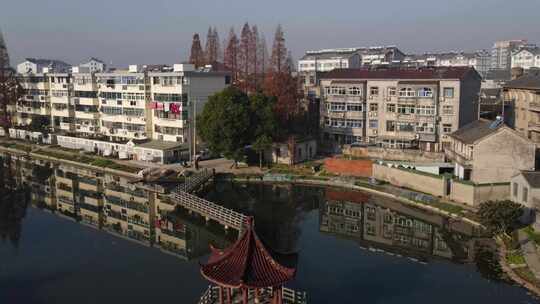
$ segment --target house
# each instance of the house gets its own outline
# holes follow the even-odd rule
[[[529,47],[524,47],[517,51],[512,54],[511,64],[512,68],[519,67],[527,70],[531,68],[540,68],[540,48],[536,46]]]
[[[525,209],[522,219],[524,222],[529,223],[534,222],[534,226],[535,230],[540,230],[540,214],[539,210],[540,206],[540,171],[522,171],[512,177],[511,182],[511,192],[510,199],[514,202],[523,205]]]
[[[274,143],[272,148],[271,155],[271,159],[272,163],[276,163],[283,164],[292,165],[310,160],[314,158],[317,154],[317,143],[315,139],[307,137],[309,138],[296,139],[294,138],[286,142]],[[266,154],[264,158],[269,158]]]
[[[505,125],[501,120],[492,121],[481,119],[469,124],[450,134],[449,133],[450,142],[445,148],[446,157],[454,163],[454,173],[460,180],[469,181],[475,184],[502,183],[508,183],[514,175],[523,170],[534,170],[535,162],[535,144],[514,130]]]
[[[37,74],[49,72],[55,72],[62,73],[69,72],[71,65],[60,60],[48,59],[25,58],[25,61],[17,65],[17,73],[22,74],[26,74],[30,73]]]

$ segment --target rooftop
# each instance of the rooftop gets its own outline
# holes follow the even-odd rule
[[[136,143],[136,147],[140,147],[150,149],[163,150],[167,150],[181,148],[184,150],[188,150],[188,144],[184,143],[167,141],[153,140],[149,141],[137,144]]]
[[[474,68],[468,67],[440,67],[436,68],[429,68],[413,69],[399,68],[377,69],[336,69],[329,72],[321,78],[330,79],[407,79],[411,80],[416,79],[426,80],[427,79],[463,79],[470,73],[474,73],[478,75]]]
[[[512,80],[508,82],[504,85],[504,88],[527,89],[540,90],[540,72],[539,72],[534,73],[532,72],[525,75],[514,80]]]
[[[472,144],[480,139],[497,132],[498,129],[505,124],[500,121],[492,121],[484,119],[480,119],[466,125],[454,132],[448,135],[466,144]]]
[[[33,58],[25,58],[27,62],[28,61],[36,64],[47,65],[56,65],[65,66],[69,66],[71,65],[63,61],[54,59]]]
[[[212,252],[206,265],[201,265],[201,275],[210,281],[221,286],[233,288],[256,288],[280,286],[294,277],[296,272],[296,265],[297,255],[293,254],[287,255],[276,253],[267,249],[255,233],[253,225],[253,220],[250,216],[248,219],[246,232],[233,245],[226,249],[222,250],[211,247]],[[288,266],[285,262],[286,260],[290,262]]]

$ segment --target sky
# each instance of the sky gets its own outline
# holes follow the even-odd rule
[[[193,34],[199,32],[204,40],[209,26],[217,26],[222,41],[233,26],[238,33],[244,23],[256,24],[265,36],[270,49],[276,25],[281,24],[285,32],[286,44],[296,60],[307,50],[326,48],[395,45],[408,54],[417,52],[490,49],[495,40],[518,39],[528,39],[533,43],[540,43],[540,0],[409,0],[405,1],[325,0],[197,0],[0,0],[0,28],[5,38],[13,66],[28,57],[59,59],[75,65],[92,56],[118,67],[124,67],[130,64],[169,64],[181,62],[188,58]]]

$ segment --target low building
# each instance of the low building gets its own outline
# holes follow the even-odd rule
[[[272,149],[271,157],[273,163],[292,165],[310,160],[314,158],[317,154],[317,143],[316,139],[310,138],[306,138],[304,139],[292,139],[286,142],[278,143],[274,143]]]
[[[89,70],[90,73],[101,72],[106,71],[106,64],[102,61],[101,60],[94,57],[91,57],[89,60],[79,65],[79,67],[85,68]]]
[[[451,140],[445,149],[446,157],[455,164],[454,175],[461,180],[469,181],[475,184],[500,183],[509,183],[511,178],[522,170],[534,170],[535,164],[535,144],[514,130],[505,125],[501,120],[491,121],[482,119],[473,122],[448,135]]]
[[[511,192],[510,199],[514,202],[523,205],[525,209],[522,219],[524,222],[529,223],[533,222],[535,230],[540,230],[540,171],[521,171],[521,172],[513,176],[511,180]]]

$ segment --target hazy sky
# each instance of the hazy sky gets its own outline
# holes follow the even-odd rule
[[[296,60],[305,50],[322,48],[385,45],[394,44],[406,52],[417,52],[447,50],[473,50],[491,47],[495,40],[526,38],[535,43],[540,42],[540,0],[406,0],[367,1],[361,0],[198,0],[14,0],[0,0],[0,26],[7,43],[13,65],[26,57],[37,57],[61,59],[74,64],[92,55],[116,66],[125,66],[131,63],[170,63],[179,62],[187,58],[193,33],[198,31],[204,38],[209,25],[217,26],[222,41],[231,26],[238,30],[245,21],[257,24],[264,33],[270,46],[276,25],[281,23],[285,31],[287,45]]]

